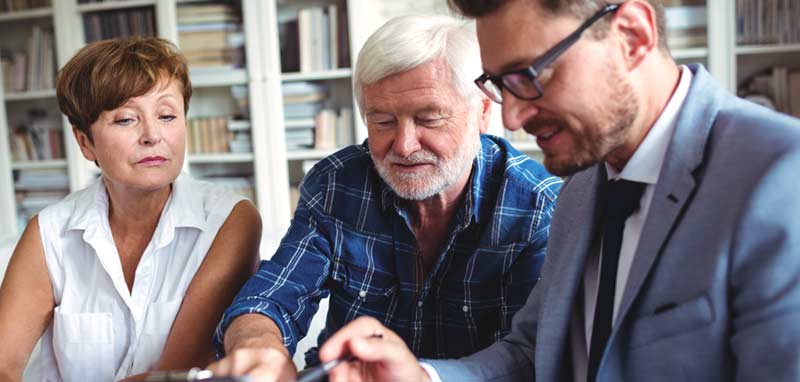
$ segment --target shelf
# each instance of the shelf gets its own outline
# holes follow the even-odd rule
[[[677,48],[671,50],[673,58],[677,60],[681,60],[699,58],[704,58],[708,56],[708,49],[703,47],[699,47],[697,48]]]
[[[47,89],[45,90],[36,90],[21,92],[12,92],[5,94],[6,101],[10,102],[15,101],[38,100],[38,99],[55,98],[56,96],[56,89]]]
[[[37,161],[15,162],[11,163],[11,168],[14,170],[39,169],[56,168],[63,168],[67,167],[67,161],[64,159],[59,159],[57,160],[45,160]]]
[[[751,45],[737,46],[735,50],[738,55],[762,54],[775,53],[800,53],[800,42],[795,44],[785,44],[763,45]]]
[[[510,141],[511,144],[518,150],[522,152],[540,152],[541,150],[535,141]]]
[[[107,1],[99,3],[95,3],[79,4],[77,8],[79,12],[84,13],[101,11],[112,10],[150,6],[156,5],[156,0],[126,0],[124,1]]]
[[[53,15],[53,11],[51,7],[42,8],[30,9],[22,11],[6,12],[0,14],[0,22],[21,21],[32,19],[50,17]]]
[[[326,71],[302,73],[303,72],[289,73],[282,73],[281,78],[283,82],[302,81],[329,80],[336,79],[345,79],[351,77],[352,73],[352,70],[348,68],[342,68],[340,69],[335,69]]]
[[[211,153],[209,154],[192,154],[187,157],[189,164],[198,164],[221,163],[239,163],[252,162],[254,159],[254,153]]]
[[[299,160],[320,159],[328,156],[336,152],[340,148],[336,148],[332,149],[306,149],[288,150],[286,154],[288,160]]]
[[[217,68],[190,68],[190,78],[193,87],[219,87],[248,84],[248,77],[246,69]]]

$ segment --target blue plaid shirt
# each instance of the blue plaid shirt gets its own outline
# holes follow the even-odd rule
[[[543,262],[551,217],[562,181],[546,172],[542,166],[518,151],[502,138],[484,135],[462,206],[449,224],[449,233],[436,262],[427,278],[419,284],[416,279],[417,247],[408,214],[402,202],[376,172],[366,143],[345,148],[321,161],[308,173],[300,187],[300,200],[290,227],[273,258],[261,263],[259,270],[246,284],[223,316],[215,337],[220,350],[224,331],[236,316],[257,312],[270,317],[281,330],[285,345],[293,355],[299,340],[305,336],[320,299],[331,296],[326,326],[318,339],[319,344],[343,325],[361,315],[373,316],[402,337],[416,356],[426,358],[453,358],[473,353],[497,341],[509,332],[513,315],[522,307],[536,282]],[[318,363],[315,349],[306,354],[308,364]]]

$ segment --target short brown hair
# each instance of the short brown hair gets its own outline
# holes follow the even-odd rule
[[[604,0],[448,0],[450,7],[455,11],[473,19],[491,14],[509,3],[516,1],[536,1],[542,9],[552,15],[569,15],[582,20],[587,19],[604,6],[608,4],[625,2],[621,0],[608,1]],[[662,0],[645,0],[653,7],[656,16],[657,30],[659,37],[658,45],[661,50],[668,53],[668,47],[667,43],[665,14]],[[599,19],[594,28],[593,35],[598,38],[603,38],[608,27],[608,22]]]
[[[181,81],[185,109],[187,113],[192,91],[186,60],[177,50],[174,44],[164,39],[153,37],[136,37],[104,40],[90,44],[78,51],[58,73],[57,86],[57,96],[60,110],[66,115],[71,125],[92,139],[90,127],[99,117],[102,112],[112,110],[125,104],[129,99],[143,95],[151,90],[165,77]]]

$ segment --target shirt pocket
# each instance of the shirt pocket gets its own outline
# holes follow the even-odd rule
[[[392,299],[396,297],[396,293],[398,286],[396,276],[377,270],[369,271],[348,264],[334,279],[336,286],[332,290],[332,300],[331,309],[337,310],[341,309],[346,322],[362,315],[369,315],[382,321],[387,317],[391,317],[394,313],[389,311]]]
[[[485,295],[479,296],[470,293],[476,289],[491,290],[497,289],[497,285],[470,283],[468,291],[465,292],[463,283],[459,285],[451,285],[438,291],[438,297],[435,301],[435,315],[430,315],[426,323],[431,329],[436,328],[440,333],[432,331],[430,333],[436,336],[438,345],[447,357],[455,357],[466,356],[484,348],[495,342],[499,337],[503,323],[501,319],[502,303],[497,293],[493,299]]]
[[[136,351],[136,355],[132,371],[134,373],[142,372],[151,369],[160,358],[164,348],[167,339],[183,301],[183,297],[171,300],[162,302],[154,302],[150,304],[143,327],[143,331]]]
[[[114,341],[112,315],[110,312],[90,313],[65,313],[59,306],[54,309],[53,336],[53,347],[60,374],[64,381],[112,381],[114,377],[115,364],[114,351]]]
[[[474,327],[485,333],[491,333],[499,329],[502,324],[499,319],[503,308],[502,299],[498,290],[500,286],[495,283],[471,283],[469,296],[465,294],[463,285],[459,285],[457,289],[453,287],[443,288],[440,292],[440,302],[444,310],[443,321],[457,327]]]

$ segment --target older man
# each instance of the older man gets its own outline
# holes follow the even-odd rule
[[[354,89],[369,131],[367,143],[347,148],[321,161],[308,174],[301,185],[301,199],[289,230],[276,254],[262,265],[226,313],[217,331],[228,357],[211,368],[220,373],[248,373],[252,376],[290,380],[295,371],[288,356],[306,333],[320,299],[331,293],[330,309],[320,343],[340,327],[359,316],[372,316],[398,333],[416,356],[432,358],[457,357],[475,352],[502,338],[509,331],[511,320],[538,279],[548,235],[550,218],[561,182],[500,138],[480,135],[488,129],[490,102],[469,80],[480,73],[476,36],[463,23],[448,17],[413,17],[396,18],[379,29],[364,45],[356,65]],[[306,362],[317,363],[315,351],[309,353]]]
[[[430,360],[429,376],[449,381],[732,381],[800,381],[800,194],[800,121],[736,98],[719,86],[701,65],[677,66],[670,56],[665,39],[663,8],[659,0],[598,1],[594,0],[450,0],[463,12],[476,18],[484,73],[476,81],[489,97],[502,104],[505,126],[535,134],[549,170],[560,175],[572,175],[564,185],[553,221],[543,277],[514,320],[512,332],[501,341],[479,353],[457,361]],[[330,338],[319,354],[324,362],[348,351],[367,363],[353,362],[334,370],[333,382],[367,379],[421,381],[427,377],[397,337],[374,320],[360,319]],[[376,332],[384,334],[380,340],[361,338]]]

